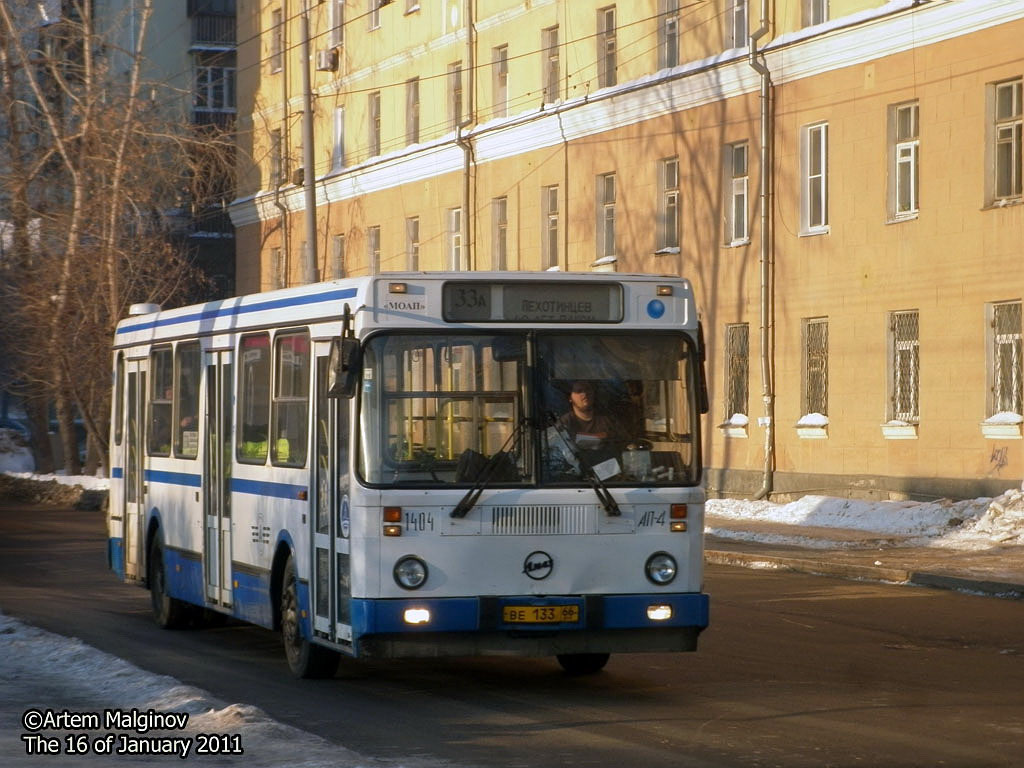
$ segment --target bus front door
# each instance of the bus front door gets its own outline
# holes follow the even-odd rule
[[[232,395],[232,353],[228,351],[208,351],[205,358],[206,380],[206,440],[203,470],[204,506],[204,550],[206,597],[209,602],[225,607],[232,605],[231,556],[232,551],[231,532],[231,503],[230,480],[231,471]]]
[[[311,581],[314,629],[317,635],[343,646],[351,646],[352,638],[351,614],[349,486],[349,418],[350,400],[327,398],[328,359],[325,348],[323,355],[316,358],[316,408],[315,417],[316,441],[316,460],[312,468],[311,487],[315,489],[312,529],[314,577]]]
[[[146,488],[144,475],[145,419],[145,401],[147,370],[147,359],[126,361],[126,432],[124,462],[123,527],[125,567],[125,577],[127,581],[142,582],[145,573],[142,549],[145,543],[143,533]]]

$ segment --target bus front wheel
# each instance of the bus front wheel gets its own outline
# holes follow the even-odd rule
[[[148,558],[148,583],[151,595],[151,604],[156,624],[165,629],[173,629],[180,628],[188,624],[190,616],[189,606],[181,601],[168,595],[167,591],[166,574],[162,541],[158,531],[151,542]]]
[[[610,657],[609,653],[575,653],[573,654],[560,654],[556,656],[559,663],[568,675],[583,675],[596,673],[605,667]]]
[[[285,567],[280,602],[280,616],[282,637],[288,666],[293,675],[298,678],[325,678],[332,677],[336,671],[340,660],[337,653],[327,648],[313,644],[302,636],[299,617],[297,580],[295,572],[294,560],[290,555]]]

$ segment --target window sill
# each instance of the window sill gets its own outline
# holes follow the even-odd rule
[[[1005,423],[981,422],[980,425],[983,437],[987,439],[1022,439],[1022,431],[1020,423]]]
[[[728,243],[725,243],[723,247],[728,248],[737,248],[747,246],[751,242],[749,238],[745,238],[740,240],[736,240]]]
[[[911,221],[915,221],[919,219],[919,212],[910,213],[897,215],[890,215],[886,222],[887,225],[893,225]]]
[[[723,436],[729,438],[747,438],[748,434],[747,427],[728,424],[718,425]]]
[[[893,424],[889,423],[880,425],[883,437],[888,440],[913,439],[918,439],[918,425],[909,423],[897,424]]]
[[[830,226],[819,228],[801,230],[798,236],[801,237],[810,237],[826,235],[830,234]]]
[[[991,201],[982,207],[981,211],[996,210],[1013,207],[1024,204],[1024,198],[1005,198]]]
[[[825,439],[828,437],[827,426],[805,426],[797,425],[796,428],[798,438],[803,439]]]
[[[420,4],[418,3],[411,7],[407,8],[403,15],[409,15],[420,11]]]

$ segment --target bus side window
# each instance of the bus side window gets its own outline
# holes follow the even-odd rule
[[[148,445],[148,454],[155,456],[170,456],[172,431],[173,367],[172,350],[169,346],[164,348],[154,348],[151,353],[151,360]]]
[[[265,464],[268,454],[270,378],[270,353],[269,334],[263,333],[243,337],[240,344],[240,366],[238,388],[238,420],[240,438],[237,442],[238,460],[247,463]]]
[[[273,436],[271,443],[271,460],[274,465],[297,467],[305,466],[308,440],[310,348],[308,333],[296,333],[278,334],[275,340],[275,370],[271,417]]]
[[[199,438],[198,404],[201,367],[200,347],[199,342],[179,343],[176,350],[176,358],[177,386],[175,390],[177,417],[174,423],[174,446],[175,456],[194,459],[198,456]]]

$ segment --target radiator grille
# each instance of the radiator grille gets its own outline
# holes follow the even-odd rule
[[[570,534],[588,533],[588,521],[593,518],[589,513],[594,507],[583,505],[518,505],[514,506],[495,506],[490,509],[491,535]]]

